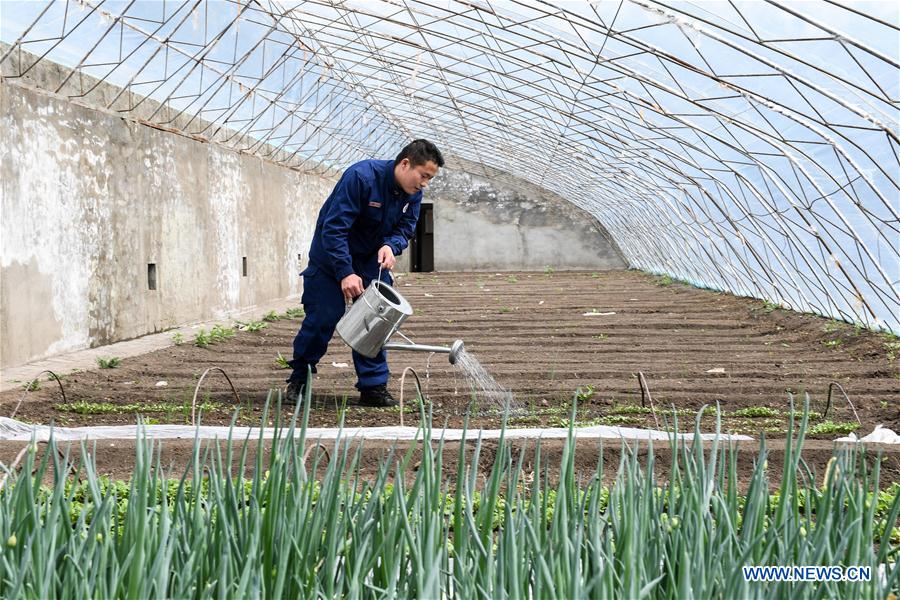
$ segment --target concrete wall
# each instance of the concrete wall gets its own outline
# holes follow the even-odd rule
[[[0,363],[5,367],[67,351],[127,339],[193,321],[222,316],[229,311],[301,293],[298,253],[305,262],[318,210],[335,180],[301,174],[266,161],[118,118],[112,113],[83,107],[15,80],[4,79],[0,86]],[[148,262],[157,264],[157,291],[148,290]],[[248,258],[248,276],[242,277],[242,259]]]
[[[435,269],[439,271],[462,270],[538,270],[550,266],[556,269],[586,269],[597,270],[623,268],[627,266],[619,250],[605,229],[594,217],[562,198],[526,182],[457,159],[449,162],[426,192],[425,202],[434,202],[434,225]]]

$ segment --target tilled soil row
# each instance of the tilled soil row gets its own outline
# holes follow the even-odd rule
[[[583,440],[578,442],[577,452],[573,458],[574,476],[579,485],[585,485],[598,471],[605,485],[612,485],[616,479],[623,453],[635,456],[644,471],[648,465],[648,457],[652,451],[654,479],[660,486],[669,480],[673,459],[671,446],[666,442],[631,442]],[[408,483],[412,473],[419,468],[422,460],[422,446],[408,442],[390,442],[382,440],[364,440],[350,444],[350,457],[360,447],[358,471],[347,469],[347,474],[354,477],[358,474],[362,482],[374,482],[386,461],[390,480],[394,480],[399,468],[397,463],[413,448],[405,478]],[[98,474],[127,482],[134,471],[136,451],[134,440],[99,440],[85,444],[64,442],[57,445],[60,457],[67,456],[70,462],[82,467],[83,448],[87,450]],[[508,447],[515,465],[521,453],[524,476],[530,480],[536,475],[554,487],[558,482],[565,441],[558,439],[540,440],[540,471],[535,473],[537,440],[511,440]],[[194,440],[173,439],[154,442],[165,477],[178,479],[186,472],[194,456]],[[832,444],[823,440],[809,440],[802,449],[804,467],[796,474],[802,483],[811,474],[814,485],[822,485],[829,460],[836,454]],[[760,455],[760,445],[756,441],[736,443],[736,482],[740,493],[746,493]],[[864,461],[871,470],[877,455],[881,457],[879,489],[887,489],[893,482],[900,481],[900,451],[893,447],[884,446],[873,450]],[[784,441],[767,442],[768,487],[773,493],[781,483],[785,446]],[[446,442],[443,446],[441,479],[449,491],[456,487],[460,442]],[[498,457],[497,440],[484,440],[478,452],[478,471],[482,474],[490,473]],[[10,465],[27,444],[22,442],[0,441],[0,463]],[[244,476],[252,478],[258,446],[257,440],[248,440]],[[313,476],[321,479],[328,457],[337,456],[333,442],[322,445],[328,453]],[[207,440],[201,443],[200,458],[209,449],[219,448],[225,456],[224,443]],[[476,442],[468,440],[465,454],[467,467],[473,464]],[[269,461],[272,445],[268,440],[264,445],[264,465]],[[34,461],[39,462],[49,446],[41,443]],[[232,463],[232,475],[240,476],[238,459]],[[238,442],[234,447],[235,458],[240,456],[244,447]],[[47,472],[44,483],[49,485],[54,475],[52,467]],[[711,442],[704,444],[706,460],[710,459]],[[693,448],[692,442],[679,446],[679,453]],[[311,470],[316,458],[312,454],[306,464]],[[719,454],[716,460],[727,461],[727,455]],[[439,443],[435,440],[432,447],[437,449]]]
[[[790,394],[800,408],[807,392],[818,423],[829,419],[843,426],[861,420],[860,432],[867,433],[878,423],[900,431],[900,360],[890,360],[885,336],[814,316],[778,309],[754,300],[698,289],[632,271],[599,272],[410,274],[399,276],[396,286],[416,310],[401,330],[415,342],[448,345],[458,337],[502,385],[514,393],[520,410],[509,421],[514,426],[559,426],[567,423],[573,395],[580,389],[577,422],[655,427],[674,406],[684,427],[694,427],[691,411],[717,402],[724,411],[724,430],[784,438]],[[121,367],[67,375],[64,379],[67,400],[88,414],[60,410],[61,397],[53,382],[27,394],[16,418],[69,425],[134,422],[135,410],[110,415],[98,404],[165,404],[145,416],[158,422],[186,422],[199,376],[210,366],[226,370],[240,397],[239,424],[257,424],[269,389],[280,387],[288,372],[275,365],[278,353],[288,357],[301,319],[282,319],[257,332],[240,332],[230,340],[204,348],[184,344],[123,361]],[[474,393],[446,356],[394,351],[390,355],[392,392],[399,397],[399,376],[407,366],[416,369],[436,420],[460,428],[468,415],[470,426],[489,427],[500,425],[499,406]],[[310,422],[316,426],[333,426],[342,419],[348,426],[398,424],[400,411],[357,407],[350,350],[336,338],[319,366],[313,387],[316,396]],[[198,399],[215,405],[202,416],[206,424],[228,424],[237,405],[222,374],[212,373],[204,380]],[[735,416],[735,410],[769,406],[777,415]],[[12,391],[0,395],[7,415],[24,392]],[[706,431],[715,428],[715,417],[706,414],[701,423]],[[407,403],[415,393],[409,376],[404,393]],[[418,422],[418,414],[405,414],[406,425]],[[834,403],[825,416],[829,386]],[[643,395],[638,374],[647,382]],[[828,431],[820,437],[844,435]],[[652,404],[658,415],[646,414]],[[835,383],[850,397],[850,405]]]

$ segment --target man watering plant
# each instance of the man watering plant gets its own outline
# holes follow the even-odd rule
[[[381,266],[381,280],[391,285],[393,281],[389,271],[414,234],[424,189],[445,163],[440,152],[430,141],[418,138],[403,148],[395,160],[365,160],[352,165],[345,172],[320,210],[309,253],[309,266],[303,271],[304,285],[302,300],[306,315],[293,344],[293,359],[289,363],[293,371],[287,382],[286,401],[296,403],[306,382],[308,366],[316,373],[316,365],[325,353],[338,322],[344,314],[347,302],[361,295],[372,280],[378,278]],[[384,349],[372,359],[353,351],[353,357],[361,405],[382,407],[397,405],[386,386],[390,375]]]

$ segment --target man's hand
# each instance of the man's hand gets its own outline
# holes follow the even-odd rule
[[[383,245],[378,252],[378,262],[384,268],[389,270],[393,269],[396,263],[396,259],[390,246],[388,245]]]
[[[355,274],[351,274],[341,280],[341,289],[346,300],[349,301],[363,294],[364,290],[362,280],[360,277]]]

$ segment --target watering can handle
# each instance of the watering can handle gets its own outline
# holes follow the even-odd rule
[[[352,299],[345,299],[345,314],[351,310],[354,300]],[[378,275],[376,281],[381,281],[381,277],[383,270],[383,264],[379,262],[379,270]],[[369,329],[367,324],[367,331]]]
[[[379,263],[379,271],[377,279],[377,281],[381,281],[381,278],[382,272],[384,268],[382,263]],[[393,279],[391,271],[391,269],[387,269],[388,273],[391,274],[391,279]]]

